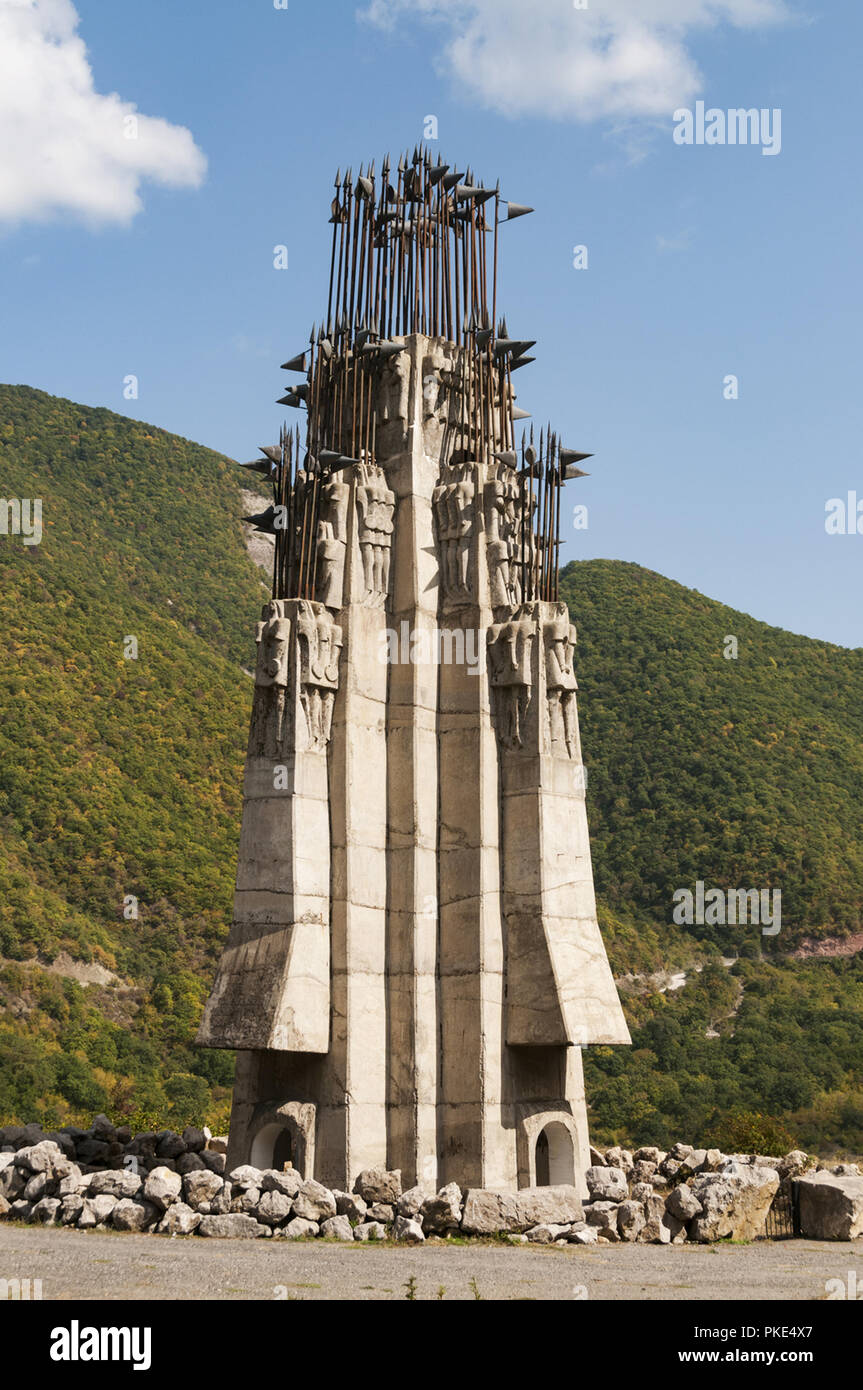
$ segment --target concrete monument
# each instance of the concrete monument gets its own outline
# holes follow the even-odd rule
[[[517,441],[513,378],[531,346],[496,323],[498,244],[503,227],[529,210],[417,151],[398,165],[336,179],[328,319],[287,367],[305,378],[282,401],[306,413],[306,439],[288,431],[251,466],[273,480],[273,506],[251,520],[276,537],[274,590],[257,629],[258,652],[233,924],[200,1030],[200,1045],[238,1050],[227,1167],[294,1165],[302,1175],[348,1191],[363,1169],[401,1168],[404,1185],[514,1188],[582,1182],[589,1160],[581,1048],[630,1041],[596,918],[577,707],[574,625],[558,594],[561,495],[584,455],[563,448],[551,430]]]

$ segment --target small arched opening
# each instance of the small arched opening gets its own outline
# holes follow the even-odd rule
[[[287,1127],[277,1124],[270,1124],[263,1127],[254,1138],[251,1149],[250,1162],[252,1166],[262,1170],[273,1169],[281,1171],[286,1163],[295,1164],[294,1136]]]
[[[567,1126],[559,1122],[550,1122],[540,1132],[536,1140],[535,1158],[536,1186],[573,1185],[575,1180],[574,1148],[571,1132]]]

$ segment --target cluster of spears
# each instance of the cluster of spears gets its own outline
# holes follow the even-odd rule
[[[262,448],[263,458],[245,466],[272,479],[274,506],[247,520],[276,537],[274,597],[315,598],[315,545],[327,478],[349,466],[376,462],[376,378],[388,362],[404,351],[406,337],[419,333],[454,346],[455,369],[447,385],[458,402],[445,455],[449,466],[494,459],[517,474],[523,599],[557,598],[562,483],[583,474],[576,464],[591,455],[561,448],[557,437],[543,431],[538,452],[532,438],[516,449],[515,424],[529,415],[514,404],[511,374],[536,359],[527,355],[534,341],[510,338],[505,320],[496,325],[499,230],[533,209],[501,199],[499,182],[493,189],[478,184],[470,170],[460,172],[419,148],[392,168],[387,156],[378,177],[375,166],[337,176],[331,209],[332,243],[326,323],[313,327],[308,348],[283,364],[283,370],[303,375],[277,403],[306,412],[306,441],[301,463],[300,431],[283,429],[279,445]]]

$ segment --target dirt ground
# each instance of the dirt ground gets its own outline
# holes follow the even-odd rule
[[[2,1225],[0,1229],[0,1279],[41,1280],[42,1300],[404,1300],[412,1283],[417,1300],[657,1300],[811,1301],[828,1299],[827,1280],[838,1280],[847,1286],[851,1272],[863,1291],[863,1242],[767,1241],[746,1245],[688,1246],[516,1247],[494,1243],[442,1243],[418,1247],[263,1240],[215,1240],[82,1232],[69,1229]]]

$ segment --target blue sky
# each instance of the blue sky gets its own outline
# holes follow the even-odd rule
[[[109,200],[134,201],[135,188],[106,179],[100,213],[86,204],[103,171],[67,160],[52,192],[28,187],[10,210],[8,182],[0,184],[0,378],[141,418],[241,459],[275,438],[282,418],[280,361],[300,350],[325,305],[329,250],[328,206],[335,170],[416,144],[431,113],[440,125],[435,150],[537,210],[503,232],[500,303],[516,336],[537,338],[537,363],[518,374],[519,399],[540,424],[550,418],[570,446],[596,452],[590,479],[569,486],[569,500],[589,505],[589,530],[570,533],[563,559],[600,556],[635,561],[778,626],[855,647],[863,646],[863,535],[827,535],[824,504],[863,487],[861,398],[860,156],[851,95],[858,91],[863,15],[854,0],[592,0],[584,70],[560,48],[561,29],[584,19],[564,0],[520,6],[536,17],[527,35],[511,1],[377,0],[377,24],[362,20],[349,0],[293,0],[281,11],[271,1],[75,0],[96,94],[115,94],[163,123],[151,146],[180,187],[165,186],[155,164],[137,187],[140,209],[116,221]],[[685,106],[782,108],[782,153],[768,158],[755,146],[677,146],[672,137],[676,92]],[[11,178],[24,181],[33,156],[24,144]],[[589,270],[572,268],[573,246],[588,245]],[[123,400],[126,375],[140,378],[139,400]],[[288,270],[273,269],[273,247],[288,245]],[[70,32],[70,0],[46,0],[58,13]],[[739,377],[739,400],[723,399],[723,380]],[[18,16],[33,8],[33,0],[0,0]],[[42,137],[16,125],[12,141]],[[639,54],[650,58],[645,91]],[[607,70],[619,38],[617,70]]]

